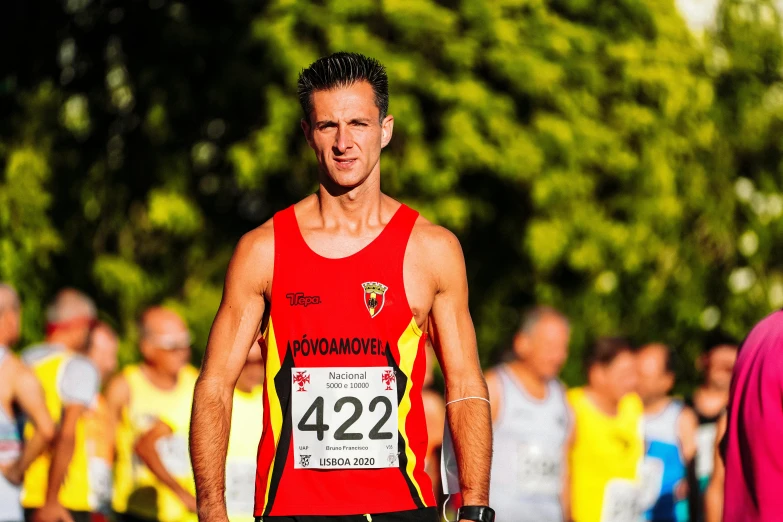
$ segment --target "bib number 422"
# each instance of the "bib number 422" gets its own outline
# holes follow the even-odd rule
[[[366,368],[295,368],[292,407],[294,426],[294,467],[299,468],[335,469],[397,467],[398,453],[397,391],[394,370],[386,367],[370,367]]]

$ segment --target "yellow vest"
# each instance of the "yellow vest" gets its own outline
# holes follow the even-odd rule
[[[610,417],[598,409],[587,396],[583,388],[569,390],[567,395],[575,416],[574,441],[569,460],[571,480],[572,518],[575,522],[605,522],[625,519],[629,522],[639,520],[637,470],[643,456],[644,448],[642,428],[643,416],[643,404],[636,394],[628,394],[619,402],[617,416]],[[628,515],[633,510],[637,515]]]
[[[106,435],[107,421],[105,404],[100,400],[96,400],[78,421],[76,426],[74,450],[64,482],[59,490],[59,501],[65,508],[76,511],[98,511],[101,507],[101,500],[107,493],[107,471],[111,462],[105,458],[111,454],[111,438]],[[31,368],[41,383],[44,391],[46,406],[56,425],[60,422],[64,405],[60,396],[59,385],[64,364],[76,356],[64,350],[52,347],[48,353],[30,364]],[[22,492],[22,505],[26,508],[33,509],[41,507],[45,503],[51,457],[51,451],[46,451],[33,462],[25,474]],[[34,426],[29,421],[24,428],[25,440],[30,440],[35,431]],[[103,426],[104,432],[100,431],[99,425]]]
[[[245,393],[237,389],[234,394],[231,429],[227,456],[226,471],[226,500],[229,518],[231,522],[254,522],[253,510],[255,491],[255,482],[258,447],[263,428],[263,386],[259,385],[249,393]]]
[[[143,374],[138,364],[124,368],[123,373],[130,390],[129,406],[123,409],[116,435],[116,459],[114,473],[114,490],[112,506],[117,513],[126,513],[163,522],[176,522],[197,521],[197,515],[189,512],[174,493],[154,476],[134,453],[134,446],[137,439],[149,430],[158,418],[169,425],[173,432],[171,436],[158,441],[158,451],[165,466],[175,479],[188,491],[195,493],[194,485],[188,450],[188,434],[193,393],[198,371],[190,365],[180,372],[176,387],[171,390],[162,390],[154,386]]]

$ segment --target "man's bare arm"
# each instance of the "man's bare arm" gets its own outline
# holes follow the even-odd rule
[[[157,442],[165,437],[172,435],[173,431],[165,422],[158,420],[152,427],[137,440],[134,446],[134,451],[154,475],[176,495],[189,511],[196,512],[196,503],[195,499],[171,474],[165,466],[157,450]]]
[[[81,404],[70,404],[65,406],[53,449],[53,454],[49,471],[45,502],[44,506],[36,513],[35,518],[36,522],[58,522],[63,519],[72,520],[59,501],[59,491],[65,479],[75,448],[76,429],[78,421],[87,408]]]
[[[7,480],[14,484],[20,484],[27,469],[35,459],[45,451],[55,436],[55,427],[46,405],[42,386],[31,370],[20,362],[16,361],[13,389],[14,400],[31,421],[35,428],[34,436],[25,443],[24,449],[19,459],[12,465],[4,471]]]
[[[717,423],[716,437],[714,447],[714,465],[712,475],[704,496],[704,518],[705,522],[721,522],[723,515],[725,472],[725,465],[721,455],[720,445],[727,428],[727,414],[724,412]]]
[[[212,326],[201,372],[195,388],[190,433],[190,452],[194,473],[200,519],[220,522],[228,520],[225,502],[225,466],[230,427],[234,389],[250,348],[256,339],[265,308],[264,294],[271,282],[273,266],[273,234],[270,222],[246,235],[240,240],[228,268],[222,301]]]
[[[477,397],[488,399],[488,390],[479,362],[475,332],[468,306],[468,286],[463,254],[459,243],[454,235],[444,229],[438,229],[429,242],[430,256],[438,261],[436,267],[436,293],[431,312],[430,330],[433,335],[433,343],[439,358],[445,381],[445,394],[447,402],[469,397]],[[489,505],[489,484],[492,453],[492,433],[490,403],[480,400],[472,399],[450,404],[447,408],[447,418],[452,432],[460,477],[460,484],[464,505]]]

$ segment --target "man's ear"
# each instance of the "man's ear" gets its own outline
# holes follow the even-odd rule
[[[312,136],[312,127],[307,119],[303,118],[300,122],[301,127],[304,134],[307,142],[310,147],[314,148]]]
[[[382,148],[385,148],[391,140],[393,132],[394,121],[394,117],[391,115],[387,115],[381,123],[382,131]]]

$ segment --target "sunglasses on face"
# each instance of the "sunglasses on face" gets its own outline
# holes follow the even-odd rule
[[[181,333],[174,333],[152,334],[145,336],[146,339],[158,348],[166,350],[177,350],[190,348],[192,339],[189,332],[183,332]]]

